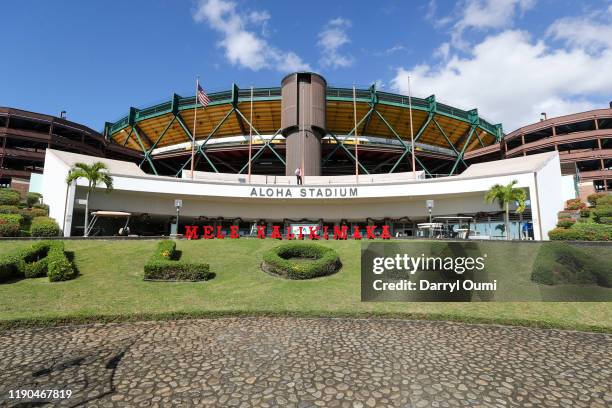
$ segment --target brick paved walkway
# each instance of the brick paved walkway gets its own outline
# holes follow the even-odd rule
[[[55,406],[201,406],[240,407],[244,406],[433,407],[461,406],[604,407],[612,405],[612,335],[449,323],[378,320],[266,318],[225,318],[221,319],[131,323],[13,330],[0,333],[0,406],[17,406],[25,400],[9,400],[9,389],[69,389],[74,393],[70,399],[52,401]]]

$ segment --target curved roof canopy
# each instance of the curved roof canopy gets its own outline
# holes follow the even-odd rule
[[[182,97],[175,94],[171,100],[157,105],[142,109],[130,108],[128,115],[114,123],[106,123],[105,135],[119,144],[141,151],[190,141],[193,129],[195,97]],[[414,140],[429,145],[466,151],[496,143],[503,135],[501,124],[494,125],[480,118],[477,109],[466,111],[437,102],[433,95],[426,99],[412,97]],[[395,139],[410,140],[410,126],[409,101],[407,96],[378,91],[373,87],[356,91],[358,134]],[[205,108],[198,104],[196,140],[202,140],[249,134],[249,124],[251,100],[250,89],[240,90],[235,84],[231,90],[209,94],[210,104]],[[253,92],[253,134],[274,134],[279,131],[281,124],[281,87],[271,88],[256,88]],[[327,87],[326,100],[327,131],[336,135],[349,135],[354,132],[353,89]]]

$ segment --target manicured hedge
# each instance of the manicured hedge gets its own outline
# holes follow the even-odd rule
[[[26,198],[26,202],[29,208],[36,204],[40,204],[42,197],[43,196],[39,193],[32,192],[28,192]]]
[[[608,205],[612,206],[612,194],[604,194],[596,200],[596,206],[604,206]]]
[[[0,188],[0,205],[18,205],[21,199],[20,193],[15,190],[4,188]]]
[[[59,226],[55,220],[51,218],[42,216],[44,217],[35,217],[32,221],[30,230],[31,236],[36,237],[54,237],[60,235],[60,230]]]
[[[606,224],[607,218],[612,217],[612,205],[606,204],[598,204],[596,208],[592,210],[593,216],[593,220],[598,223]]]
[[[0,282],[15,279],[48,276],[51,282],[68,280],[73,279],[77,276],[77,272],[73,265],[66,256],[64,250],[64,243],[61,241],[41,241],[14,254],[8,254],[0,258]]]
[[[587,254],[578,248],[572,246],[565,243],[555,242],[543,243],[535,259],[531,277],[532,281],[548,285],[563,284],[595,284],[606,287],[612,287],[612,270],[606,263]]]
[[[556,228],[548,232],[550,240],[567,240],[590,241],[608,241],[612,240],[612,225],[598,224],[590,222],[588,223],[576,223],[570,228]]]
[[[176,250],[176,242],[169,240],[159,241],[154,254],[145,265],[144,270],[144,280],[190,281],[196,281],[207,280],[215,276],[210,271],[209,265],[204,263],[191,263],[180,261],[178,252]]]
[[[586,204],[582,202],[579,198],[575,198],[577,199],[570,199],[566,201],[565,206],[565,210],[579,210],[585,208],[586,208]]]
[[[335,273],[342,265],[338,253],[333,249],[322,245],[311,243],[286,243],[266,251],[263,256],[262,269],[266,272],[284,277],[290,279],[309,279],[322,276],[326,276]],[[295,261],[294,258],[310,259],[312,261]]]
[[[12,237],[19,236],[21,224],[23,221],[23,217],[18,214],[0,214],[0,237]]]
[[[568,218],[564,218],[566,219],[559,219],[557,223],[557,227],[564,228],[568,228],[575,224],[575,220]]]
[[[575,219],[579,218],[580,214],[580,212],[579,211],[571,210],[564,210],[566,211],[562,211],[558,212],[558,219],[566,219],[568,218]]]
[[[18,207],[15,205],[0,205],[0,214],[20,214],[22,210]]]
[[[589,195],[587,198],[588,203],[592,206],[595,206],[597,202],[598,199],[606,195],[605,193],[596,193]]]

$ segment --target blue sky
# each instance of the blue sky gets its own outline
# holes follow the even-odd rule
[[[477,106],[481,115],[494,122],[502,122],[506,131],[538,120],[539,112],[546,111],[550,116],[607,106],[612,97],[612,0],[581,1],[559,0],[366,1],[311,1],[305,2],[220,0],[186,1],[23,1],[3,4],[4,21],[0,28],[3,41],[0,69],[0,105],[53,114],[66,110],[70,119],[101,130],[104,121],[113,121],[126,114],[130,106],[142,107],[167,100],[173,92],[192,96],[195,76],[200,75],[203,85],[209,92],[228,89],[234,81],[240,86],[278,86],[283,75],[299,68],[321,72],[332,86],[367,86],[376,80],[383,89],[405,93],[410,75],[414,94],[422,97],[435,93],[440,100],[468,110]]]

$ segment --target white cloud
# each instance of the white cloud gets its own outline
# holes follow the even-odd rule
[[[536,0],[467,0],[458,4],[453,13],[460,11],[458,20],[454,23],[452,31],[452,43],[461,49],[467,49],[467,45],[463,37],[465,31],[470,30],[485,31],[495,29],[504,29],[512,26],[517,15],[520,15],[535,6]],[[452,15],[442,20],[448,22],[452,21]]]
[[[522,13],[535,5],[535,0],[467,0],[462,7],[464,10],[460,19],[455,25],[456,29],[461,31],[470,28],[481,29],[500,28],[504,28],[511,25],[516,15]]]
[[[473,47],[466,57],[451,55],[448,60],[437,66],[422,64],[409,69],[399,68],[391,83],[394,90],[407,93],[407,76],[410,75],[413,93],[418,96],[426,96],[435,93],[440,100],[464,109],[479,108],[480,115],[494,122],[502,122],[506,131],[510,131],[522,125],[537,121],[540,112],[546,111],[549,117],[590,109],[596,107],[596,101],[608,97],[612,92],[612,46],[608,45],[595,54],[582,47],[580,41],[571,41],[577,46],[566,49],[553,49],[542,40],[534,41],[524,31],[508,30],[489,37]]]
[[[213,29],[221,34],[222,38],[218,44],[225,52],[225,56],[231,64],[257,71],[261,69],[275,69],[282,72],[286,72],[310,69],[309,65],[293,52],[280,50],[267,42],[253,31],[248,29],[248,24],[266,25],[270,18],[268,11],[252,11],[246,14],[242,14],[237,11],[235,3],[227,0],[201,0],[194,11],[193,16],[194,21],[208,24]]]
[[[559,19],[549,27],[547,33],[555,39],[564,41],[568,46],[573,47],[584,48],[590,51],[595,52],[608,48],[612,48],[612,25],[594,22],[592,18],[577,17]]]
[[[400,44],[396,44],[396,45],[380,51],[374,52],[373,55],[378,56],[389,56],[394,54],[398,52],[406,50],[404,46]]]
[[[346,31],[352,24],[349,20],[338,17],[338,18],[329,21],[321,33],[319,33],[319,39],[318,44],[321,49],[322,55],[320,61],[321,65],[325,68],[333,68],[346,67],[351,66],[354,60],[351,55],[341,52],[341,47],[351,42]]]

